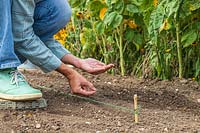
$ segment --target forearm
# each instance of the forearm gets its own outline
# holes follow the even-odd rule
[[[65,56],[63,55],[70,54],[70,53],[67,49],[63,47],[63,45],[58,42],[58,41],[53,38],[50,38],[48,39],[44,41],[43,41],[46,46],[51,50],[53,54],[57,56],[60,60]]]
[[[29,60],[40,67],[44,72],[49,72],[56,69],[61,65],[61,61],[48,49],[40,39],[38,36],[36,36],[33,30],[33,26],[34,20],[33,18],[35,5],[34,0],[20,1],[22,0],[13,0],[12,7],[12,15],[13,29],[13,33],[15,44],[15,50],[16,50],[22,55]]]
[[[38,66],[45,72],[50,72],[56,69],[60,66],[62,62],[41,42],[37,36],[33,36],[30,38],[26,38],[25,40],[15,41],[15,50],[17,51],[27,59],[31,61],[34,64]],[[27,41],[28,40],[30,41]]]

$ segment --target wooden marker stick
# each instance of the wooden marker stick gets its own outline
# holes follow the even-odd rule
[[[135,94],[134,97],[134,113],[135,123],[138,123],[138,104],[137,100],[138,102],[137,94]]]

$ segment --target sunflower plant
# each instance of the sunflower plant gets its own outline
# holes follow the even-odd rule
[[[200,41],[200,2],[197,0],[192,0],[188,1],[184,0],[148,0],[150,1],[142,0],[69,0],[73,10],[73,14],[70,22],[65,30],[60,32],[56,35],[57,39],[76,55],[82,57],[94,57],[106,63],[112,62],[116,64],[120,69],[113,72],[118,72],[122,75],[129,74],[145,77],[158,77],[164,79],[169,79],[174,76],[190,78],[199,79],[200,71],[200,53],[199,55],[200,47],[199,43]]]

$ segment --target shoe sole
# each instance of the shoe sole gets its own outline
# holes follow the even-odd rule
[[[42,94],[41,93],[31,94],[17,95],[9,95],[0,93],[0,99],[2,99],[14,101],[26,101],[35,100],[41,98],[42,98]]]
[[[0,110],[20,110],[35,109],[45,108],[47,107],[47,103],[45,99],[43,98],[41,98],[36,100],[30,101],[23,101],[25,102],[19,101],[11,101],[0,99]]]

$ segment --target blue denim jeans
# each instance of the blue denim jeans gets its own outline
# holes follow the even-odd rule
[[[13,38],[12,34],[11,17],[11,0],[1,0],[0,9],[0,43],[0,69],[11,68],[16,67],[21,64],[19,60],[14,52]]]
[[[40,67],[44,72],[48,72],[54,70],[59,67],[61,63],[61,59],[64,55],[69,53],[60,43],[53,39],[53,35],[66,25],[69,20],[71,16],[71,9],[67,1],[68,0],[12,0],[12,13],[13,33],[16,53],[22,62],[26,59],[30,60],[34,64]]]

